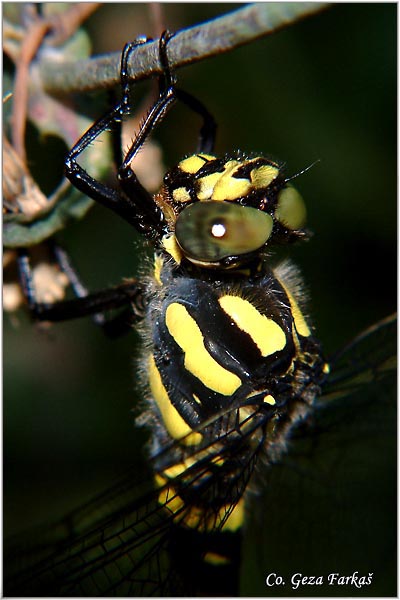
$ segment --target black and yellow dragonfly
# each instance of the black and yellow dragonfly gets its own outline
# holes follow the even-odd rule
[[[149,400],[140,421],[151,429],[149,491],[142,493],[135,472],[55,525],[35,536],[32,548],[18,544],[6,553],[6,595],[145,595],[237,595],[242,560],[241,539],[250,512],[262,526],[266,546],[257,544],[257,530],[252,544],[264,592],[273,581],[287,595],[292,573],[316,578],[315,569],[328,587],[331,572],[351,579],[343,548],[330,555],[328,533],[348,526],[340,514],[349,499],[336,477],[343,465],[351,471],[350,488],[358,470],[348,465],[347,447],[368,435],[371,422],[388,442],[388,456],[392,456],[390,425],[387,421],[392,400],[386,386],[394,367],[395,317],[390,317],[363,334],[331,360],[326,361],[305,312],[300,277],[288,262],[272,269],[266,247],[306,238],[304,204],[280,163],[264,157],[237,152],[220,157],[213,155],[215,123],[200,101],[177,88],[167,59],[168,32],[160,38],[160,61],[163,67],[157,100],[119,167],[119,191],[95,180],[79,165],[77,158],[105,129],[117,125],[130,103],[127,67],[129,57],[143,38],[125,47],[121,64],[122,100],[88,130],[66,157],[66,174],[77,188],[121,216],[156,246],[152,275],[143,283],[133,279],[115,288],[51,306],[35,301],[28,256],[20,252],[21,280],[31,309],[39,320],[60,320],[126,306],[126,310],[113,321],[99,321],[109,332],[114,324],[146,322],[145,352],[141,359],[143,386]],[[140,185],[130,164],[146,138],[175,102],[180,100],[203,118],[199,149],[166,174],[161,192],[153,197]],[[328,528],[325,511],[311,509],[320,528],[304,526],[303,508],[312,507],[313,483],[331,492]],[[382,556],[375,553],[353,568],[356,583],[370,587],[380,571]],[[307,483],[299,502],[293,493],[292,472]],[[298,532],[296,544],[285,544],[285,522]],[[315,557],[330,557],[331,562],[312,562],[307,554],[316,543]],[[361,532],[359,528],[345,536],[337,536],[345,545]],[[278,529],[267,526],[279,510]],[[284,504],[296,518],[286,520]],[[372,455],[383,451],[373,441]],[[371,522],[361,523],[371,536]],[[367,466],[372,469],[373,461],[368,455]],[[311,563],[313,574],[305,572]]]

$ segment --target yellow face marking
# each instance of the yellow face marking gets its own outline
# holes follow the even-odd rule
[[[197,180],[196,185],[197,183],[197,196],[200,201],[210,200],[216,183],[221,177],[223,173],[214,173],[207,176],[205,176]]]
[[[250,182],[246,179],[239,179],[231,177],[226,177],[219,180],[216,184],[211,197],[212,200],[220,201],[229,200],[227,201],[234,200],[238,198],[245,196],[250,192],[251,188]]]
[[[202,154],[193,155],[181,161],[178,166],[183,171],[187,173],[194,174],[207,162],[216,158],[212,155]]]
[[[174,189],[172,193],[173,198],[176,202],[180,202],[182,203],[187,202],[191,200],[191,197],[189,191],[184,187],[181,187]]]
[[[154,360],[154,356],[150,355],[148,365],[149,380],[151,393],[159,409],[166,428],[172,438],[181,440],[184,445],[197,445],[202,439],[202,435],[198,432],[192,432],[191,428],[180,415],[170,401],[168,394],[162,382],[161,377]]]
[[[279,168],[269,165],[263,165],[259,167],[252,170],[250,175],[252,184],[256,189],[268,187],[274,179],[278,176],[279,172]]]
[[[263,401],[268,404],[273,405],[277,404],[276,403],[276,402],[272,395],[268,395],[264,397]]]
[[[230,317],[242,331],[248,333],[261,352],[262,356],[266,357],[284,348],[286,344],[286,337],[284,332],[276,322],[262,314],[248,301],[238,296],[227,295],[219,297],[219,302],[222,308]]]
[[[330,365],[327,363],[324,364],[322,369],[323,373],[328,374],[330,373]]]
[[[236,178],[232,176],[237,169],[238,161],[229,161],[226,165],[226,169],[222,176],[215,185],[212,195],[212,200],[234,200],[249,193],[251,189],[251,182],[246,178]]]
[[[246,195],[251,189],[251,182],[246,178],[235,178],[233,176],[238,167],[242,165],[239,161],[233,160],[227,162],[224,166],[223,172],[212,173],[197,180],[197,195],[200,201],[211,200],[219,201],[230,200],[235,200],[240,197]]]
[[[174,235],[165,235],[162,240],[162,244],[166,250],[175,261],[178,265],[182,261],[183,255]]]
[[[292,314],[296,330],[301,336],[307,337],[311,335],[311,332],[302,313],[298,304],[294,297],[288,288],[282,282],[280,282],[286,293],[289,299],[292,311]]]
[[[279,174],[279,169],[271,165],[263,165],[252,170],[250,176],[251,180],[245,177],[241,178],[234,177],[235,173],[240,166],[244,165],[239,161],[233,160],[227,162],[224,166],[224,171],[220,173],[214,173],[199,179],[197,183],[198,187],[198,196],[199,200],[231,201],[247,195],[253,189],[266,188]]]
[[[241,383],[240,378],[223,367],[219,363],[213,359],[204,346],[204,340],[201,332],[196,322],[190,315],[187,310],[182,304],[176,303],[172,303],[167,307],[166,314],[166,325],[171,335],[183,351],[185,355],[184,362],[185,368],[202,382],[206,387],[224,395],[231,395],[240,387]]]

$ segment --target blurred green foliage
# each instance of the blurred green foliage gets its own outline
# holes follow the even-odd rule
[[[292,257],[302,270],[311,296],[310,310],[328,355],[364,327],[393,311],[396,304],[396,4],[374,3],[370,4],[338,4],[275,35],[178,71],[179,85],[201,99],[215,115],[219,125],[217,147],[219,154],[236,149],[266,154],[286,162],[288,174],[295,174],[317,161],[309,171],[294,181],[306,201],[313,238],[306,245],[284,249],[280,255]],[[60,324],[43,333],[30,323],[25,315],[18,315],[18,324],[4,318],[4,423],[5,475],[4,521],[5,533],[60,514],[103,485],[141,453],[145,432],[134,429],[131,409],[136,408],[141,393],[137,386],[138,338],[136,333],[111,343],[88,321]],[[124,223],[101,207],[95,207],[82,223],[76,223],[60,236],[90,289],[102,288],[143,271],[141,239]],[[106,4],[87,23],[95,54],[120,50],[126,41],[144,33],[154,36],[150,4]],[[162,145],[165,165],[170,166],[194,148],[198,123],[185,108],[176,108],[156,134]],[[240,7],[229,4],[161,4],[163,27],[176,31]]]

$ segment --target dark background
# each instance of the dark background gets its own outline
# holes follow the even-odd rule
[[[363,328],[396,309],[396,4],[334,4],[330,9],[263,40],[179,71],[179,85],[204,101],[219,122],[217,153],[238,149],[265,154],[286,161],[288,173],[296,173],[318,160],[318,164],[294,182],[308,206],[309,226],[316,233],[309,243],[283,251],[301,267],[311,296],[310,311],[328,356]],[[31,325],[25,315],[19,315],[17,325],[4,318],[4,527],[6,535],[61,514],[105,486],[133,460],[140,460],[145,432],[134,429],[132,411],[138,400],[136,361],[140,358],[137,334],[110,343],[89,321],[63,323],[44,333]],[[136,273],[141,247],[135,232],[101,207],[95,207],[85,221],[73,225],[61,236],[90,289],[106,286]],[[392,468],[393,455],[379,457],[375,475],[364,472],[377,496],[359,527],[367,529],[375,512],[385,512],[384,524],[374,525],[381,540],[367,538],[351,549],[347,575],[359,569],[360,549],[369,542],[382,559],[379,566],[366,560],[365,569],[382,569],[375,595],[395,594],[393,574],[393,538],[387,541],[387,532],[395,529]],[[93,53],[120,51],[124,43],[142,33],[153,34],[149,4],[112,4],[103,7],[86,23],[93,40]],[[164,152],[164,161],[169,167],[194,148],[198,126],[186,110],[177,108],[157,133]],[[328,537],[314,538],[290,525],[296,511],[280,512],[277,498],[274,512],[284,525],[264,535],[276,544],[281,532],[291,545],[290,530],[297,539],[293,547],[276,548],[273,557],[285,559],[290,551],[310,553],[309,574],[318,575],[313,557],[323,554],[331,544]],[[162,6],[164,26],[175,31],[240,7],[226,4],[166,4]],[[245,591],[250,594],[269,593],[255,575],[247,575]],[[352,595],[358,591],[347,587],[330,593]],[[311,502],[302,485],[302,495],[294,502]],[[247,544],[253,557],[257,542],[255,536]],[[302,588],[295,595],[312,595],[314,588]],[[256,560],[248,559],[245,573],[251,573]],[[270,571],[261,558],[261,573]]]

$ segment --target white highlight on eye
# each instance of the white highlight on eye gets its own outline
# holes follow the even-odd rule
[[[213,237],[218,238],[222,238],[226,233],[226,228],[224,224],[220,223],[216,223],[212,225],[211,229],[211,233]]]

